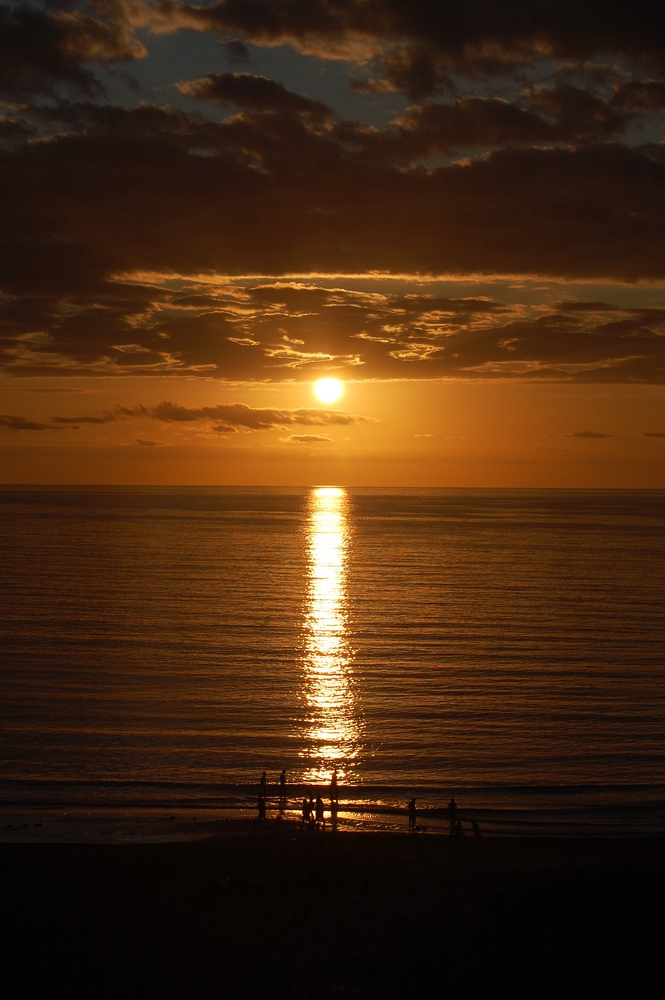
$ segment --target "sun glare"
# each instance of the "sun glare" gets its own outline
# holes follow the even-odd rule
[[[343,394],[343,385],[340,380],[333,378],[325,378],[316,382],[314,388],[315,393],[319,400],[325,403],[332,403],[337,401]]]

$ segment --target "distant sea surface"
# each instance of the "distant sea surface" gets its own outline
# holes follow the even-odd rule
[[[327,784],[335,767],[349,824],[404,825],[399,809],[414,794],[426,822],[446,824],[440,810],[454,793],[464,816],[477,818],[487,831],[664,832],[665,822],[665,492],[159,488],[4,488],[0,492],[0,796],[5,816],[44,810],[187,810],[218,816],[253,808],[254,784],[264,769],[273,785],[284,767],[295,800],[306,785]]]

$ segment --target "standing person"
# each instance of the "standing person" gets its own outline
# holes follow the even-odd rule
[[[338,804],[337,768],[334,768],[330,784],[330,801],[331,821],[333,830],[336,830]]]
[[[453,835],[457,818],[457,804],[452,796],[448,806],[448,812],[450,823],[450,834]]]
[[[285,807],[286,803],[286,774],[285,769],[282,769],[280,776],[279,783],[280,790],[279,805],[280,814],[282,813]]]
[[[266,818],[265,812],[266,810],[266,794],[267,790],[266,773],[264,770],[259,784],[258,807],[258,817],[259,821]]]
[[[338,802],[338,795],[337,774],[337,770],[335,767],[331,778],[330,788],[330,792],[331,808],[334,802],[337,806]]]
[[[409,832],[415,832],[416,826],[416,801],[414,796],[410,801],[408,805],[408,820]]]
[[[323,826],[323,830],[325,831],[325,819],[323,802],[320,794],[317,795],[315,812],[316,820],[316,827],[318,831],[320,823],[321,822]]]

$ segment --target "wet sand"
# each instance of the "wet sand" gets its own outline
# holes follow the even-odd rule
[[[0,848],[3,924],[0,949],[0,994],[4,997],[146,997],[309,996],[553,997],[589,996],[661,997],[665,987],[665,839],[483,839],[479,845],[430,834],[300,833],[297,824],[272,822],[258,828],[256,823],[228,822],[210,827],[208,838],[186,843],[136,844],[4,844]]]

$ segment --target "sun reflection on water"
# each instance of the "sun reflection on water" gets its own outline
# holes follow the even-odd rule
[[[352,664],[347,614],[346,569],[349,534],[346,493],[338,488],[318,488],[312,492],[308,534],[308,582],[304,620],[305,640],[304,666],[305,670],[304,694],[307,710],[304,756],[308,764],[303,776],[306,781],[327,782],[336,767],[339,781],[349,781],[359,754],[360,736],[353,685]]]

